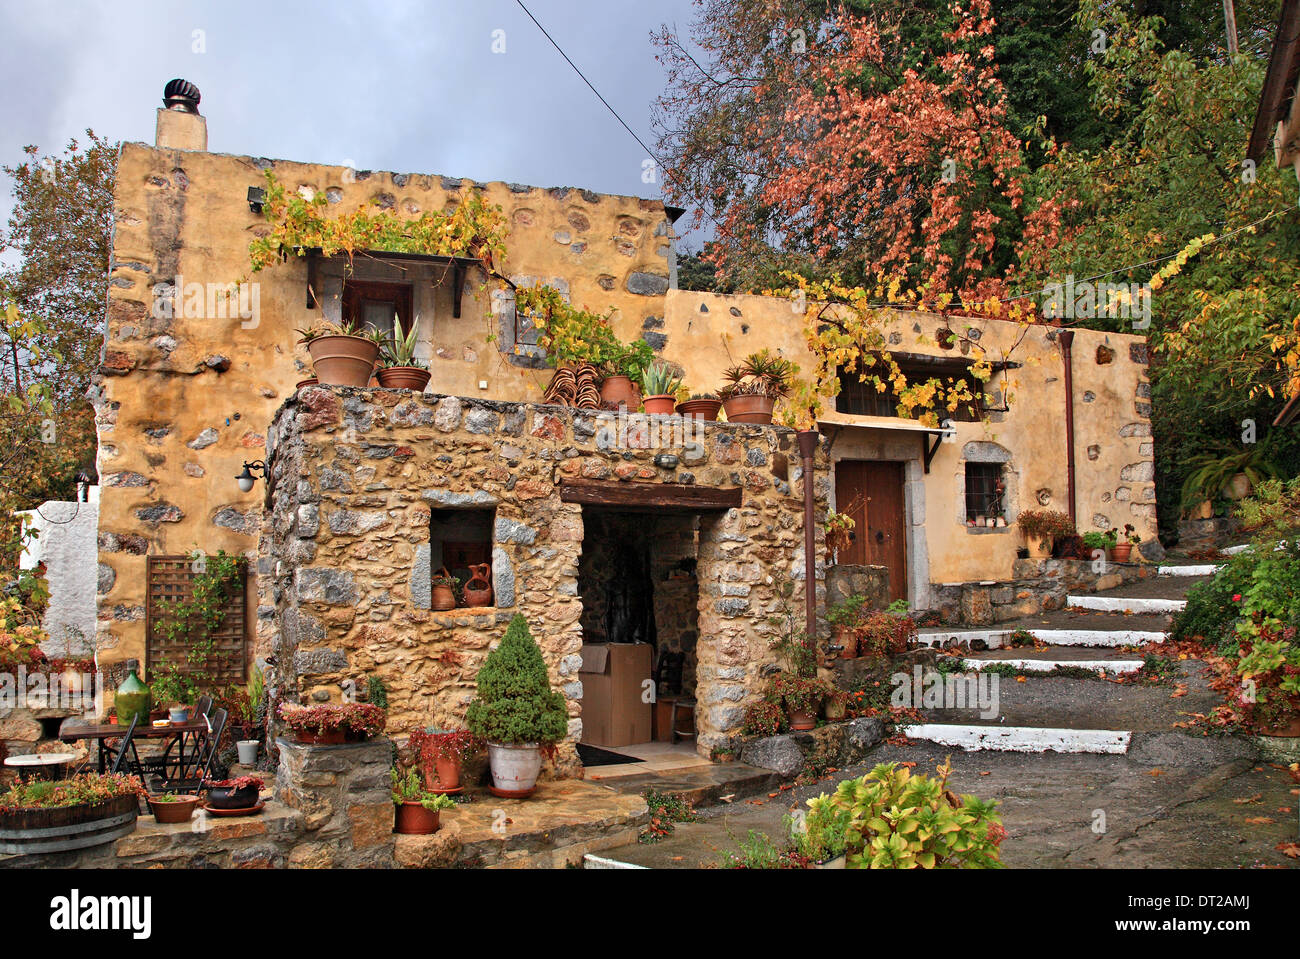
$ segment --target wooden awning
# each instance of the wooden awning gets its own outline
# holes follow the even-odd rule
[[[461,318],[461,304],[465,272],[470,267],[486,268],[483,262],[475,258],[374,250],[354,250],[351,257],[363,257],[380,261],[397,262],[409,262],[448,266],[452,274],[453,318]],[[315,293],[318,283],[318,268],[320,260],[333,259],[345,259],[349,256],[342,252],[326,257],[321,248],[296,248],[295,254],[307,257],[307,278],[306,305],[308,309],[315,309],[317,305]]]
[[[723,510],[742,506],[742,488],[717,488],[671,483],[632,482],[612,480],[567,479],[560,482],[561,502],[629,509],[679,510],[694,512],[709,510]]]

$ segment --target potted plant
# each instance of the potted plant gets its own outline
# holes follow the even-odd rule
[[[431,605],[433,610],[449,610],[457,607],[456,590],[460,584],[460,580],[449,572],[446,567],[442,567],[431,577]]]
[[[801,823],[792,820],[792,830],[796,850],[817,869],[846,869],[846,854],[850,829],[853,824],[852,809],[835,807],[826,795],[807,800],[808,810]]]
[[[904,610],[894,610],[892,606],[890,611],[868,613],[863,619],[858,631],[859,656],[872,658],[904,653],[916,640],[917,630],[916,622]]]
[[[1183,510],[1199,518],[1208,519],[1214,515],[1213,500],[1219,497],[1235,500],[1250,495],[1254,487],[1264,480],[1280,478],[1281,474],[1276,465],[1271,462],[1262,444],[1239,452],[1207,452],[1191,457],[1188,463],[1190,471],[1183,485],[1181,504]]]
[[[326,322],[306,330],[299,330],[301,343],[305,344],[311,357],[315,374],[321,384],[343,386],[368,386],[380,352],[380,346],[371,336],[367,336],[362,326],[355,320],[340,325]]]
[[[523,615],[515,614],[501,643],[489,653],[477,675],[477,696],[467,709],[467,723],[471,731],[488,743],[494,794],[508,798],[522,798],[534,792],[541,765],[542,746],[552,746],[566,735],[568,728],[567,710],[564,697],[550,687],[546,664]]]
[[[605,348],[598,364],[603,376],[600,392],[603,405],[618,407],[624,405],[633,411],[641,405],[641,392],[640,385],[645,373],[654,359],[653,350],[642,337],[626,345],[616,340]]]
[[[392,786],[392,797],[395,808],[395,832],[406,835],[430,835],[437,832],[440,827],[440,811],[454,807],[455,803],[445,795],[425,790],[422,785],[418,771],[412,768],[402,775],[396,767],[391,770]]]
[[[156,796],[152,795],[148,796],[148,804],[158,824],[173,824],[191,821],[194,810],[200,805],[200,797],[191,795],[179,795],[167,793]]]
[[[827,620],[834,630],[836,644],[842,647],[840,657],[844,659],[852,659],[858,657],[859,635],[864,613],[869,605],[868,597],[862,594],[854,594],[841,603],[834,605],[827,613]]]
[[[462,770],[465,762],[481,750],[483,742],[476,736],[467,730],[432,732],[418,730],[410,735],[410,745],[424,777],[426,788],[429,792],[449,793],[459,791]]]
[[[676,405],[676,393],[681,384],[681,378],[675,374],[672,367],[663,360],[657,360],[645,370],[642,380],[645,393],[643,401],[644,409],[647,414],[672,415]]]
[[[218,780],[204,780],[201,785],[206,794],[206,804],[208,808],[222,810],[238,810],[251,809],[259,805],[260,791],[264,786],[263,780],[255,776],[243,776],[235,778]]]
[[[714,393],[692,394],[689,399],[677,403],[676,411],[683,416],[689,416],[708,421],[716,421],[722,405],[721,399]]]
[[[1136,534],[1135,527],[1131,524],[1125,524],[1123,529],[1124,541],[1116,543],[1112,548],[1112,555],[1115,562],[1122,563],[1129,562],[1133,548],[1141,543],[1141,536]]]
[[[1082,536],[1083,543],[1090,556],[1095,554],[1098,550],[1102,551],[1109,557],[1117,542],[1118,536],[1116,529],[1105,531],[1093,531],[1085,532]]]
[[[379,386],[392,389],[411,389],[421,393],[428,384],[431,374],[425,365],[415,358],[418,333],[418,314],[408,332],[403,336],[398,318],[394,316],[394,327],[390,340],[384,344],[380,368],[377,374]]]
[[[84,773],[60,781],[20,780],[0,796],[0,854],[18,855],[79,849],[108,842],[134,831],[139,809],[139,800],[147,795],[138,778],[122,774]]]
[[[854,535],[855,521],[850,515],[832,510],[828,512],[826,519],[823,525],[825,534],[826,552],[827,563],[833,562],[837,551],[846,550],[851,546]]]
[[[815,729],[817,713],[822,702],[831,692],[827,684],[818,679],[797,676],[787,673],[779,673],[770,681],[769,692],[774,701],[783,702],[787,711],[790,729],[798,731]]]
[[[795,369],[792,363],[764,349],[748,356],[741,365],[728,370],[723,374],[728,383],[720,392],[728,422],[770,424],[776,400],[788,395]]]
[[[199,693],[199,687],[193,678],[174,664],[162,663],[152,669],[152,679],[150,685],[151,700],[156,708],[166,708],[170,721],[178,723],[186,722],[190,717],[190,708],[197,700]]]
[[[381,733],[386,725],[386,712],[379,706],[365,703],[328,704],[308,706],[281,702],[278,713],[299,743],[335,745],[350,741],[363,741]]]
[[[1051,556],[1054,540],[1075,534],[1075,527],[1068,515],[1054,510],[1036,508],[1021,512],[1017,518],[1017,524],[1025,538],[1029,558],[1043,559]]]

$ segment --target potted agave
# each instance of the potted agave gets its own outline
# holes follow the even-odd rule
[[[689,416],[708,421],[716,421],[722,405],[721,399],[715,393],[692,394],[689,399],[677,403],[676,411],[684,417]]]
[[[403,334],[399,323],[395,317],[391,342],[385,344],[381,365],[377,374],[379,386],[392,389],[411,389],[422,393],[431,378],[429,370],[415,356],[418,332],[418,314],[408,332]]]
[[[489,653],[477,676],[477,696],[467,709],[467,723],[471,731],[488,743],[493,794],[505,798],[524,798],[534,792],[541,765],[543,748],[551,748],[567,734],[568,722],[564,696],[550,688],[546,664],[523,615],[515,614],[501,643]]]
[[[371,335],[367,335],[355,320],[340,325],[327,322],[305,330],[297,330],[301,335],[300,343],[305,344],[311,356],[316,377],[321,385],[350,386],[368,386],[380,352],[380,346]]]
[[[795,368],[792,363],[764,349],[748,356],[740,366],[727,370],[724,375],[728,383],[720,392],[728,422],[771,424],[776,400],[788,394]]]
[[[396,767],[391,770],[392,786],[392,797],[395,809],[395,832],[406,835],[430,835],[437,832],[440,827],[440,811],[454,807],[455,803],[445,795],[424,789],[418,772],[412,767],[403,775]]]
[[[657,360],[643,373],[643,383],[646,394],[643,401],[644,409],[647,414],[672,415],[676,405],[676,393],[681,384],[681,378],[675,374],[671,366],[662,360]]]
[[[427,791],[435,793],[452,793],[461,791],[461,773],[465,762],[480,751],[482,743],[475,735],[467,730],[436,732],[418,730],[410,735],[410,745],[424,778]]]

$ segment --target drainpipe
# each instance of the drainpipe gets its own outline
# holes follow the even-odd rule
[[[807,635],[811,640],[816,634],[815,552],[815,502],[813,464],[814,456],[820,436],[816,430],[804,430],[797,433],[798,445],[802,460],[802,472],[804,495],[804,519],[806,624]]]
[[[1068,514],[1071,520],[1077,524],[1076,509],[1075,438],[1072,351],[1074,330],[1062,330],[1058,335],[1062,347],[1064,367],[1065,410]]]

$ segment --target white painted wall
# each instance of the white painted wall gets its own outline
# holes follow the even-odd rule
[[[50,656],[93,656],[96,631],[96,593],[98,574],[98,552],[97,543],[99,487],[89,487],[87,502],[47,501],[36,510],[26,511],[40,535],[30,542],[20,561],[21,568],[31,569],[43,560],[46,565],[51,597],[42,625],[51,638],[41,648]]]

